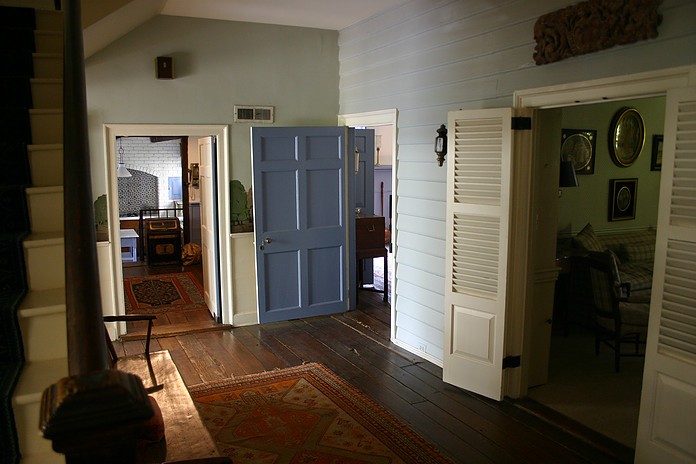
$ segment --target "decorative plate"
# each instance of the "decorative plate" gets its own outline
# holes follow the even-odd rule
[[[594,157],[595,151],[596,131],[592,130],[585,130],[563,129],[562,132],[561,161],[572,161],[576,174],[592,174],[594,171]]]
[[[609,134],[609,149],[612,160],[618,167],[629,167],[636,161],[642,150],[645,138],[645,131],[643,119],[638,111],[634,108],[621,108],[615,115],[612,121]]]

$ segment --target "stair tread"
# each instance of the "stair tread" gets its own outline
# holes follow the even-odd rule
[[[35,194],[59,193],[63,193],[63,191],[63,185],[57,186],[47,186],[31,187],[27,187],[25,191],[28,195]]]
[[[64,241],[64,233],[61,231],[48,231],[46,232],[32,232],[25,238],[23,243],[25,248],[30,248],[36,246],[43,246],[53,244],[62,244]]]
[[[14,401],[16,405],[26,404],[40,401],[44,389],[55,383],[60,379],[68,376],[68,361],[66,357],[49,360],[30,362],[26,363],[15,390]]]
[[[232,329],[232,325],[226,324],[220,324],[212,320],[208,321],[194,321],[180,324],[154,325],[152,331],[151,338],[164,338],[189,333],[197,333]],[[120,337],[122,341],[142,340],[146,338],[146,326],[145,322],[142,329],[134,330]]]
[[[55,288],[57,289],[37,290],[29,290],[20,305],[19,312],[20,317],[30,317],[45,314],[50,314],[56,312],[65,312],[65,288]]]
[[[27,151],[31,151],[54,150],[63,148],[63,144],[59,143],[55,143],[51,144],[29,144],[27,147]]]

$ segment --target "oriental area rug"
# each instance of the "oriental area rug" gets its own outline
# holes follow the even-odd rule
[[[124,279],[125,303],[126,313],[155,314],[167,311],[187,311],[206,308],[202,289],[197,282],[189,272],[135,277]]]
[[[320,364],[309,363],[300,366],[191,386],[189,391],[204,422],[216,443],[221,454],[230,457],[235,464],[258,463],[276,464],[291,463],[334,464],[385,463],[451,463],[430,444],[361,392]]]

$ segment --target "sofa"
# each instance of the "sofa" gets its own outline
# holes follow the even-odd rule
[[[630,284],[630,291],[636,300],[640,295],[649,297],[652,280],[656,233],[654,228],[639,230],[620,231],[600,234],[595,233],[592,225],[588,223],[582,230],[573,237],[573,243],[575,247],[588,252],[604,252],[610,254],[615,264],[615,278],[617,282]]]

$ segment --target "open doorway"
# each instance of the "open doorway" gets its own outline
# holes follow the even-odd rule
[[[207,315],[207,325],[230,324],[233,312],[230,303],[230,289],[220,283],[229,278],[228,266],[221,264],[229,261],[229,244],[220,238],[229,236],[230,225],[228,219],[229,191],[227,149],[228,143],[228,126],[122,125],[106,125],[105,137],[109,161],[107,167],[109,174],[108,196],[110,223],[120,225],[112,228],[113,279],[117,314],[126,314],[128,296],[124,290],[124,278],[132,274],[158,275],[191,274],[190,282],[177,281],[170,284],[187,304],[191,303],[186,286],[197,287],[205,297],[202,308],[213,313]],[[154,208],[140,208],[137,213],[140,217],[142,209],[148,210],[149,228],[164,226],[171,222],[177,225],[178,229],[170,232],[165,226],[162,236],[157,235],[148,236],[149,231],[143,230],[143,221],[137,217],[137,235],[145,235],[140,243],[140,250],[152,255],[142,260],[138,257],[138,264],[122,263],[122,223],[117,166],[119,162],[119,147],[123,147],[123,140],[130,139],[141,142],[144,137],[148,143],[153,143],[151,134],[158,134],[156,144],[168,140],[186,140],[187,145],[179,153],[178,167],[172,167],[156,184],[164,184],[158,195],[164,196],[164,204],[158,199]],[[205,264],[201,255],[201,263],[193,267],[183,266],[181,249],[196,239],[200,229],[200,249],[208,248],[211,252],[208,260],[209,272],[205,272]],[[207,145],[210,152],[205,159],[205,167],[198,171],[199,192],[192,184],[195,177],[193,164],[200,168],[204,160],[198,159],[200,140],[210,140]],[[165,234],[183,237],[180,248],[167,241]],[[203,213],[197,215],[199,205],[210,217],[204,220]],[[118,335],[124,335],[127,331],[125,325],[118,328]],[[184,321],[178,318],[176,330],[182,330]],[[161,251],[156,263],[150,258]],[[135,170],[136,166],[129,166],[126,154],[126,167]],[[185,235],[181,224],[188,224]],[[203,235],[204,223],[208,233]],[[173,262],[167,262],[167,257],[171,257]]]
[[[557,214],[541,213],[541,220],[555,223],[545,225],[555,230],[555,240],[538,240],[534,245],[537,257],[554,253],[560,274],[556,283],[547,373],[530,378],[528,398],[614,441],[630,456],[635,445],[643,374],[643,357],[621,357],[619,372],[615,371],[613,349],[600,344],[599,354],[595,354],[596,324],[586,261],[589,250],[583,246],[583,238],[591,228],[606,252],[610,251],[619,257],[620,279],[632,285],[632,301],[644,299],[649,307],[661,174],[653,153],[653,140],[660,140],[664,127],[665,97],[654,97],[549,109],[538,111],[539,131],[548,132],[542,138],[552,149],[538,151],[539,156],[562,158],[564,154],[561,148],[569,137],[581,137],[591,150],[574,162],[578,186],[558,189]],[[622,165],[612,160],[608,141],[612,133],[612,123],[625,108],[635,108],[645,124],[643,149],[633,162]],[[634,213],[619,218],[612,214],[611,187],[616,181],[631,178],[639,187],[633,192],[636,200]],[[633,251],[639,245],[646,256],[637,256]],[[543,159],[544,163],[557,166],[559,160]]]
[[[204,296],[208,291],[203,274],[202,259],[200,187],[197,170],[200,163],[200,155],[197,148],[198,137],[178,136],[117,136],[118,167],[117,174],[120,233],[122,245],[121,255],[126,311],[127,315],[144,311],[157,313],[156,331],[170,333],[205,330],[216,324],[215,318],[210,315]],[[156,286],[161,292],[174,289],[176,300],[165,299],[149,300],[148,296]],[[130,337],[146,330],[143,322],[132,322],[126,326]]]
[[[394,343],[395,322],[394,298],[396,281],[396,263],[395,259],[396,249],[396,202],[396,163],[398,151],[397,138],[397,113],[396,109],[360,113],[339,115],[337,124],[375,130],[374,182],[374,214],[385,218],[385,240],[388,250],[386,270],[383,259],[373,259],[374,280],[373,284],[375,288],[383,289],[387,278],[387,299],[390,310],[391,339]]]

